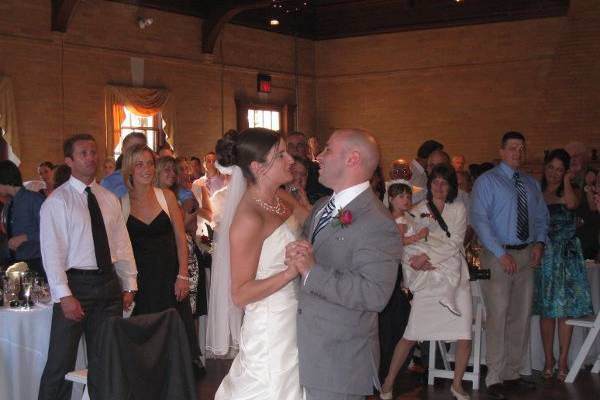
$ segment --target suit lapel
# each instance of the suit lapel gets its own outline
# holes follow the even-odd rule
[[[353,223],[368,207],[375,198],[371,189],[367,187],[367,189],[350,202],[344,209],[350,211],[352,214]],[[320,233],[316,237],[313,246],[313,252],[317,250],[333,236],[337,231],[351,229],[351,226],[343,227],[339,225],[333,227],[333,218]],[[335,209],[333,216],[336,217],[340,209]],[[313,229],[316,222],[313,221]]]

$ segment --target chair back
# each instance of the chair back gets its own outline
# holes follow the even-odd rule
[[[95,357],[90,357],[88,380],[91,399],[130,399],[134,400],[159,399],[197,399],[190,349],[184,326],[178,313],[172,308],[159,313],[136,316],[125,319],[120,317],[112,317],[101,326],[95,347],[87,351],[95,351]]]

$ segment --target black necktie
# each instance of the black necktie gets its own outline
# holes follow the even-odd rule
[[[95,196],[92,192],[90,187],[86,187],[85,191],[88,193],[88,207],[90,215],[95,254],[98,268],[100,270],[107,268],[112,264],[110,251],[107,234],[99,205]]]
[[[525,241],[528,239],[529,235],[528,208],[527,199],[527,193],[525,187],[523,183],[520,179],[520,176],[518,172],[514,172],[513,177],[514,181],[517,192],[517,204],[518,208],[517,209],[518,213],[517,218],[517,236],[521,241]]]

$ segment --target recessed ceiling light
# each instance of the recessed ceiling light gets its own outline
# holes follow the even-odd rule
[[[272,18],[269,22],[269,24],[272,26],[278,26],[280,23],[278,19],[273,18],[273,20]]]

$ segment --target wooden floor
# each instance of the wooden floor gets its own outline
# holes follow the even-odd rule
[[[596,400],[600,399],[600,375],[591,373],[587,370],[580,372],[574,384],[564,384],[553,380],[545,381],[538,374],[531,377],[538,385],[537,389],[524,392],[507,392],[508,398],[512,400]],[[424,377],[411,373],[404,373],[399,376],[395,388],[395,399],[411,400],[415,399],[442,400],[448,400],[452,398],[449,390],[450,380],[437,379],[434,386],[423,385]],[[207,373],[198,383],[198,400],[212,400],[221,381],[229,369],[230,361],[222,360],[207,360]],[[466,390],[470,393],[472,400],[487,399],[484,383],[479,391],[473,392],[469,383],[465,383]],[[372,397],[371,400],[378,400],[378,397]]]

